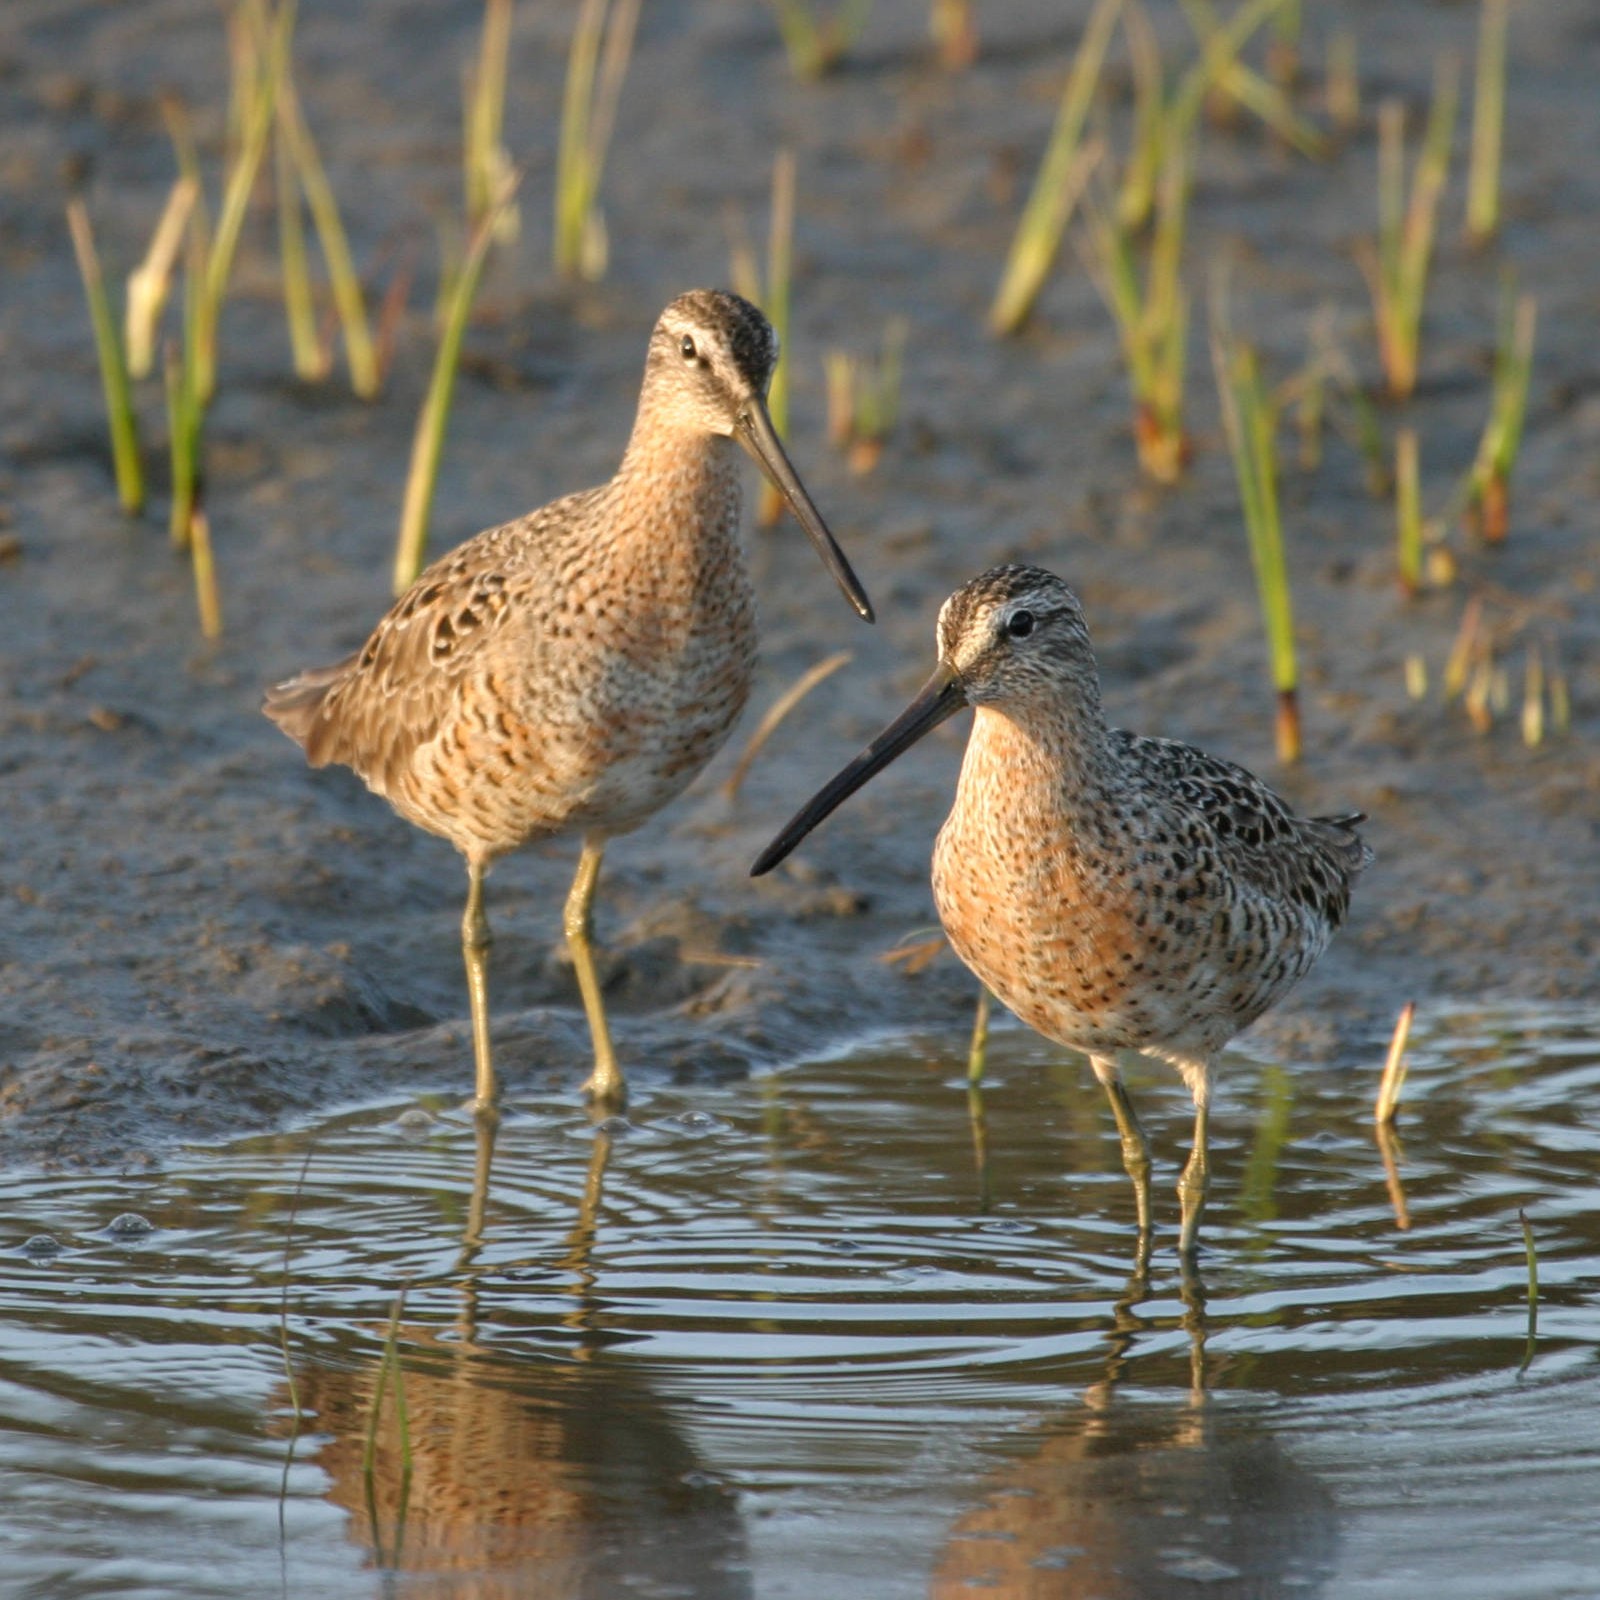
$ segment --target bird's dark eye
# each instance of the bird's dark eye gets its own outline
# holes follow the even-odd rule
[[[1026,638],[1034,630],[1035,620],[1033,613],[1024,609],[1015,612],[1007,619],[1006,628],[1009,635],[1014,638]]]
[[[680,348],[683,358],[688,361],[694,361],[697,357],[697,351],[694,339],[689,335],[685,334],[681,340]]]

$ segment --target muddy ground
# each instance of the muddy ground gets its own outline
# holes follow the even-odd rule
[[[1024,556],[1062,571],[1084,596],[1117,721],[1199,743],[1263,771],[1308,809],[1365,808],[1380,862],[1361,886],[1351,925],[1300,992],[1263,1025],[1287,1059],[1364,1069],[1404,998],[1592,994],[1600,945],[1600,512],[1600,24],[1587,0],[1551,0],[1515,12],[1501,244],[1480,256],[1460,244],[1465,118],[1445,208],[1414,420],[1430,507],[1445,501],[1482,427],[1501,264],[1539,297],[1538,359],[1509,542],[1492,551],[1453,531],[1461,580],[1412,604],[1395,590],[1391,509],[1367,495],[1358,453],[1335,433],[1318,470],[1287,473],[1286,516],[1306,685],[1307,759],[1292,773],[1274,765],[1262,628],[1200,325],[1208,264],[1234,254],[1235,319],[1282,377],[1303,363],[1311,315],[1328,304],[1364,377],[1377,376],[1367,301],[1351,246],[1375,224],[1375,103],[1398,94],[1421,115],[1438,51],[1472,52],[1475,6],[1350,0],[1307,6],[1305,111],[1317,117],[1322,55],[1333,31],[1356,32],[1364,93],[1362,125],[1326,164],[1286,154],[1250,119],[1204,132],[1187,265],[1197,310],[1189,394],[1198,454],[1181,488],[1159,492],[1138,481],[1125,383],[1110,319],[1070,249],[1023,338],[996,344],[981,319],[1088,5],[1082,0],[978,5],[984,51],[972,71],[947,76],[929,60],[924,3],[881,0],[844,69],[817,85],[792,81],[767,6],[703,0],[647,5],[605,189],[612,268],[598,287],[559,287],[547,268],[554,145],[570,7],[519,8],[506,141],[525,169],[521,241],[493,263],[466,358],[438,499],[435,549],[611,471],[629,426],[647,327],[684,287],[727,281],[729,209],[762,234],[772,152],[788,143],[800,160],[791,452],[878,603],[879,627],[858,624],[792,526],[750,535],[766,631],[755,714],[812,661],[844,647],[856,656],[782,727],[733,801],[718,792],[742,735],[683,801],[610,851],[599,914],[621,1051],[638,1082],[793,1060],[875,1028],[946,1028],[957,1059],[976,989],[950,956],[910,976],[878,958],[934,919],[925,868],[965,734],[960,723],[875,783],[775,878],[752,885],[746,865],[797,801],[887,719],[927,670],[938,601],[988,562]],[[156,96],[174,87],[192,104],[212,163],[220,150],[226,52],[218,8],[206,0],[11,0],[0,23],[0,812],[0,1139],[13,1160],[151,1160],[168,1141],[264,1127],[346,1100],[469,1088],[471,1072],[457,929],[465,877],[449,847],[404,825],[345,772],[313,772],[257,711],[263,684],[356,646],[383,608],[407,447],[430,357],[436,221],[457,209],[459,74],[476,45],[475,3],[303,3],[299,84],[363,263],[415,246],[419,274],[388,391],[372,406],[290,378],[269,207],[251,217],[225,322],[206,462],[227,632],[214,648],[200,642],[188,569],[166,547],[160,392],[140,390],[156,496],[146,518],[123,521],[112,496],[94,351],[61,211],[70,182],[84,181],[105,256],[120,272],[141,254],[173,172]],[[558,841],[502,863],[491,882],[496,1030],[507,1093],[581,1080],[588,1044],[558,929],[574,848]],[[1484,738],[1437,695],[1441,669],[1468,595],[1525,601],[1571,678],[1572,731],[1528,751],[1510,713]],[[904,417],[875,474],[857,479],[824,440],[822,351],[873,348],[892,315],[910,319]],[[1125,143],[1128,76],[1120,55],[1108,69],[1105,126]],[[1401,669],[1410,652],[1430,664],[1431,698],[1409,700]],[[1162,0],[1152,7],[1174,51],[1187,34]],[[1505,657],[1520,691],[1521,641]]]

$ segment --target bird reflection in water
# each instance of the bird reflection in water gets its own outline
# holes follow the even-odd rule
[[[1181,1326],[1189,1341],[1189,1394],[1180,1402],[1123,1404],[1118,1392],[1135,1360],[1135,1344],[1154,1330],[1154,1320],[1138,1311],[1149,1290],[1142,1258],[1112,1310],[1102,1375],[1085,1390],[1079,1403],[1040,1423],[1037,1443],[1025,1457],[1007,1462],[983,1481],[979,1499],[957,1520],[935,1564],[929,1590],[932,1600],[949,1600],[979,1592],[1009,1600],[1135,1600],[1193,1592],[1224,1600],[1287,1593],[1314,1595],[1332,1574],[1338,1535],[1335,1505],[1327,1489],[1283,1449],[1257,1418],[1211,1403],[1207,1392],[1205,1299],[1198,1273],[1183,1272]]]
[[[485,1206],[496,1131],[492,1119],[477,1119],[478,1149],[473,1193],[454,1282],[462,1305],[453,1327],[417,1323],[397,1330],[405,1422],[403,1433],[392,1381],[381,1403],[368,1472],[368,1432],[385,1356],[368,1354],[356,1366],[324,1362],[300,1368],[298,1403],[322,1443],[313,1457],[327,1477],[327,1498],[349,1514],[348,1535],[370,1551],[369,1561],[409,1597],[451,1596],[451,1600],[510,1600],[536,1594],[584,1600],[636,1592],[693,1592],[710,1600],[743,1600],[751,1594],[745,1531],[733,1496],[703,1469],[671,1406],[655,1393],[639,1364],[609,1359],[594,1253],[611,1133],[598,1126],[578,1212],[559,1259],[521,1265],[556,1269],[569,1284],[570,1308],[560,1320],[571,1347],[555,1358],[512,1345],[505,1322],[485,1335],[480,1299],[509,1270],[502,1262],[493,1277],[475,1265],[485,1241]]]

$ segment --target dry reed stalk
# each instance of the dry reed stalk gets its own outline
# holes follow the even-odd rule
[[[1390,1042],[1375,1104],[1374,1121],[1381,1127],[1387,1127],[1394,1122],[1407,1073],[1406,1048],[1415,1013],[1415,1001],[1408,1001],[1401,1008]]]
[[[156,336],[190,218],[199,196],[199,184],[192,177],[180,176],[174,183],[144,259],[127,280],[124,328],[128,376],[137,380],[148,376],[153,368]]]
[[[807,669],[789,688],[784,691],[764,715],[748,741],[722,786],[722,792],[730,801],[738,794],[751,764],[781,723],[813,689],[851,661],[853,653],[846,651],[833,654]]]

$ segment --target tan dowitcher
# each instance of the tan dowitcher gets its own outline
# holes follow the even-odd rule
[[[611,1041],[591,946],[592,906],[606,840],[636,828],[686,788],[725,740],[749,695],[758,637],[753,595],[738,535],[741,503],[737,440],[776,485],[857,612],[872,621],[868,598],[785,456],[764,398],[778,354],[777,336],[757,308],[729,293],[698,289],[671,302],[652,331],[634,428],[614,478],[475,536],[427,569],[385,615],[360,651],[331,666],[303,673],[269,691],[264,712],[303,747],[312,765],[346,764],[406,819],[451,841],[465,858],[470,879],[462,933],[473,1032],[477,1107],[488,1109],[495,1095],[487,990],[488,925],[483,907],[483,877],[494,860],[534,839],[575,832],[584,840],[563,923],[592,1037],[595,1063],[584,1090],[601,1106],[621,1106],[626,1090]]]
[[[1281,998],[1310,968],[1346,915],[1352,882],[1372,858],[1356,830],[1362,814],[1302,819],[1250,772],[1184,744],[1113,729],[1105,721],[1095,660],[1079,601],[1059,578],[1032,566],[1008,565],[989,570],[950,596],[938,616],[938,667],[907,710],[799,811],[751,869],[758,875],[771,869],[839,804],[924,734],[969,704],[977,710],[952,809],[938,836],[931,869],[935,900],[949,941],[967,965],[1016,1015],[1048,1037],[1087,1054],[1111,1101],[1135,1195],[1143,1250],[1150,1230],[1149,1147],[1120,1076],[1116,1052],[1129,1049],[1167,1060],[1182,1074],[1196,1105],[1193,1149],[1179,1184],[1182,1254],[1192,1256],[1207,1185],[1207,1117],[1221,1047]]]

